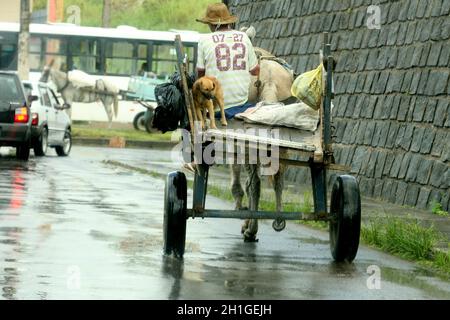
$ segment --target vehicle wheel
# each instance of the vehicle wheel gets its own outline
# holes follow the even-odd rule
[[[43,128],[42,132],[38,139],[35,143],[33,147],[35,156],[45,156],[48,148],[48,132],[47,128]]]
[[[186,227],[187,217],[187,183],[184,173],[177,171],[168,174],[166,182],[164,200],[164,223],[163,227],[164,239],[164,253],[168,255],[173,254],[177,257],[181,258],[183,256],[185,248]]]
[[[361,219],[361,204],[358,183],[354,177],[347,175],[338,176],[332,187],[330,215],[330,248],[334,260],[339,262],[344,260],[349,262],[353,261],[357,253],[359,244]]]
[[[28,161],[30,154],[30,140],[24,142],[23,143],[16,147],[16,155],[17,159],[25,161]]]
[[[68,156],[71,150],[72,144],[72,140],[70,131],[66,131],[64,137],[64,139],[63,146],[57,146],[56,145],[55,150],[58,156]]]
[[[146,130],[145,121],[145,112],[140,112],[134,117],[133,124],[134,128],[139,131],[144,131]]]

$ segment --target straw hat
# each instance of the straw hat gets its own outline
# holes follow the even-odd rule
[[[226,5],[222,3],[217,3],[213,4],[209,4],[207,8],[205,17],[195,20],[198,22],[215,25],[222,25],[235,23],[237,21],[237,17],[231,15]]]

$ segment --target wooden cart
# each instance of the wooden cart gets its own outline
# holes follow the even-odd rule
[[[359,187],[355,178],[348,175],[339,175],[332,186],[329,209],[327,205],[327,169],[343,169],[334,164],[331,131],[331,114],[333,62],[328,41],[328,33],[324,35],[323,61],[327,71],[324,77],[324,94],[320,110],[320,120],[319,127],[314,133],[300,130],[278,127],[278,136],[253,134],[237,133],[231,130],[209,130],[201,134],[206,142],[200,147],[205,148],[219,139],[233,140],[235,145],[245,146],[245,151],[275,146],[279,153],[279,161],[285,165],[309,167],[311,173],[314,208],[314,213],[294,212],[279,212],[240,210],[218,210],[204,208],[207,189],[209,165],[204,163],[198,164],[194,180],[192,209],[187,208],[187,182],[184,173],[178,171],[169,173],[166,182],[164,203],[164,253],[180,257],[184,255],[187,219],[196,217],[207,218],[272,219],[279,225],[286,220],[329,221],[329,226],[331,255],[337,261],[346,260],[350,262],[355,258],[359,246],[361,211]],[[176,44],[179,66],[182,77],[187,106],[192,128],[194,114],[190,109],[192,105],[192,97],[185,80],[186,63],[181,42],[178,37]],[[256,129],[262,127],[236,120],[230,122],[227,128]],[[223,151],[238,157],[237,148]],[[269,133],[275,128],[266,128]]]

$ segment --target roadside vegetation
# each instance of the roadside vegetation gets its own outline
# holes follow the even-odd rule
[[[444,217],[449,216],[449,214],[448,212],[443,210],[442,207],[442,206],[439,202],[435,201],[434,200],[431,204],[431,209],[432,213],[438,215],[438,216],[442,216]]]
[[[361,233],[361,239],[364,243],[378,248],[395,255],[406,259],[419,261],[422,264],[444,272],[450,277],[450,251],[440,250],[436,249],[440,241],[444,241],[444,236],[437,231],[433,226],[426,228],[421,225],[418,220],[414,219],[413,220],[393,217],[378,217],[370,220],[367,224],[362,226]],[[447,247],[450,249],[450,242]]]
[[[194,21],[204,15],[206,8],[208,4],[217,2],[217,0],[186,0],[182,1],[178,0],[112,0],[110,27],[115,27],[122,25],[127,25],[146,30],[154,30],[167,31],[171,29],[175,29],[190,30],[202,32],[208,32],[207,27],[203,24]],[[98,27],[102,26],[102,19],[103,1],[81,0],[64,0],[65,13],[70,5],[75,5],[81,8],[81,26],[89,26]],[[34,10],[46,9],[47,0],[34,0],[33,5]],[[66,21],[66,15],[64,21]]]
[[[74,123],[72,126],[72,136],[75,138],[106,138],[108,139],[116,137],[121,137],[126,139],[124,140],[149,141],[171,141],[171,132],[165,133],[166,134],[158,133],[149,133],[142,131],[138,131],[134,129],[131,125],[129,127],[111,128],[105,128],[87,124]]]
[[[433,226],[426,228],[420,225],[419,221],[410,217],[400,218],[385,216],[371,219],[361,227],[361,243],[377,248],[401,258],[418,262],[421,265],[433,269],[446,278],[450,278],[450,243],[448,243],[448,250],[441,250],[437,249],[438,243],[444,241],[445,237],[436,230]],[[304,192],[298,203],[288,201],[283,203],[283,210],[291,212],[294,211],[308,213],[313,212],[313,201],[311,192]],[[167,175],[152,171],[132,166],[115,161],[108,160],[103,162],[105,164],[138,172],[152,176],[156,178],[165,179]],[[211,183],[208,186],[208,194],[227,201],[233,201],[233,197],[229,188],[218,186]],[[260,205],[260,210],[266,211],[271,211],[275,210],[275,201],[267,193],[263,192],[261,196]],[[299,221],[299,223],[305,225],[324,231],[328,231],[328,223],[323,221]],[[188,179],[188,188],[192,188],[193,182]]]

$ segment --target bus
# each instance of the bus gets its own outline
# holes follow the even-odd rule
[[[176,53],[174,45],[175,34],[180,34],[189,62],[189,71],[194,72],[197,59],[197,46],[200,36],[198,32],[181,30],[161,31],[150,31],[142,30],[129,26],[120,26],[116,28],[102,28],[78,26],[71,24],[58,23],[54,24],[30,24],[29,60],[31,81],[39,80],[43,67],[54,60],[53,66],[63,71],[80,70],[87,73],[95,78],[105,78],[111,80],[121,91],[129,88],[130,78],[145,74],[163,81],[176,70]],[[0,23],[0,70],[17,70],[18,48],[18,36],[20,27],[19,23]],[[92,104],[74,103],[72,110],[72,120],[97,121],[108,121],[102,106],[92,106]],[[118,117],[113,121],[122,122],[132,122],[135,115],[146,109],[135,101],[120,100]]]

